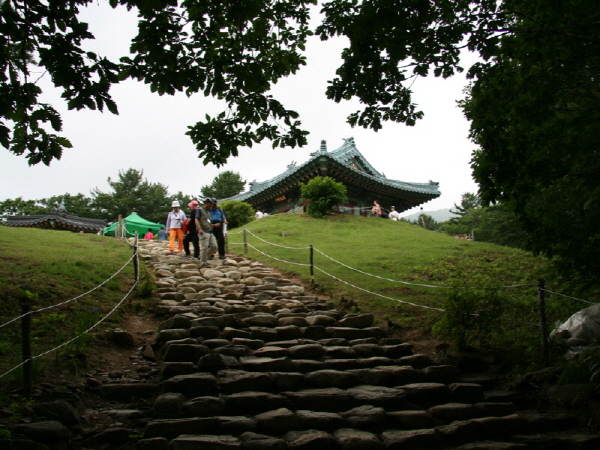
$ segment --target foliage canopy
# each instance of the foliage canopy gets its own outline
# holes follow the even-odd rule
[[[308,214],[314,217],[324,217],[335,208],[338,204],[343,203],[346,199],[346,187],[341,183],[336,181],[330,177],[322,177],[318,176],[305,183],[300,183],[301,192],[302,198],[310,201],[307,208]]]
[[[219,207],[221,207],[227,216],[228,228],[236,228],[241,227],[254,220],[255,220],[255,211],[250,204],[244,202],[232,200],[227,200],[219,203]]]
[[[246,183],[246,181],[242,179],[239,173],[231,171],[224,171],[215,177],[210,185],[204,186],[201,189],[201,193],[203,197],[213,197],[219,199],[223,199],[231,197],[237,194],[243,190]]]

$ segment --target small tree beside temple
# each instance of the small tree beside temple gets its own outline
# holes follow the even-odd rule
[[[346,200],[346,187],[341,183],[336,181],[330,177],[316,177],[305,184],[300,183],[302,197],[309,202],[307,209],[308,214],[316,218],[324,217],[338,205]]]

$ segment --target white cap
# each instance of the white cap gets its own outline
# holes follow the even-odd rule
[[[180,207],[180,205],[178,201],[176,200],[172,202],[172,206],[173,208],[176,207]]]

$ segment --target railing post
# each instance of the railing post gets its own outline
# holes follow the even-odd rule
[[[28,303],[21,303],[21,316],[22,314],[21,323],[22,345],[23,379],[23,396],[29,399],[31,395],[32,379],[31,335],[31,305]]]
[[[134,267],[135,279],[136,283],[139,283],[139,263],[138,242],[138,233],[136,230],[135,235],[135,237],[133,249],[134,253]]]
[[[119,239],[121,236],[122,217],[122,215],[118,215],[117,221],[117,225],[115,229],[115,238]]]
[[[247,254],[248,252],[247,234],[247,230],[244,226],[243,231],[243,235],[244,249],[244,253]]]
[[[313,245],[311,245],[309,246],[310,252],[310,275],[312,279],[313,277],[313,283],[314,281],[314,265],[313,256],[314,254],[313,249]]]
[[[545,307],[545,283],[543,279],[538,279],[538,308],[540,327],[541,334],[542,356],[544,367],[548,367],[549,365],[548,331],[547,326]]]

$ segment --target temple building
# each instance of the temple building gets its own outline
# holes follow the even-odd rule
[[[20,216],[7,216],[4,225],[15,227],[27,227],[44,228],[73,231],[78,232],[97,233],[106,227],[106,220],[85,218],[69,215],[62,200],[60,206],[52,210],[50,213],[42,215]]]
[[[285,172],[267,181],[249,183],[249,190],[224,200],[234,200],[247,202],[256,209],[269,214],[288,212],[303,212],[305,203],[301,197],[300,184],[318,176],[328,176],[345,185],[347,189],[347,202],[338,206],[340,212],[358,215],[368,215],[375,199],[387,211],[393,205],[399,213],[408,210],[440,196],[439,183],[431,181],[427,183],[413,183],[389,179],[373,168],[357,149],[353,138],[347,138],[341,147],[331,152],[327,151],[326,142],[322,141],[319,151],[311,153],[311,159],[300,165],[290,164]]]

